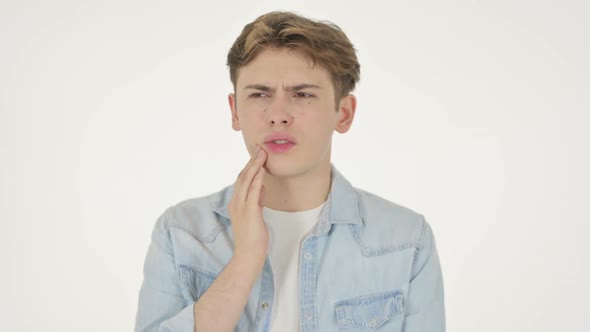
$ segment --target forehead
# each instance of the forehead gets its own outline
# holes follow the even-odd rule
[[[260,52],[253,61],[246,66],[239,68],[237,74],[237,80],[236,84],[238,89],[250,84],[285,84],[312,83],[324,87],[332,87],[330,73],[322,67],[316,64],[308,57],[298,51],[286,48],[269,48]]]

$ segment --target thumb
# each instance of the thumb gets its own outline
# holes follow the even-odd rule
[[[259,202],[258,202],[260,207],[262,207],[264,206],[265,192],[265,188],[263,184],[261,187],[259,198]]]

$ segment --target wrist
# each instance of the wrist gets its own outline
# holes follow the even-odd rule
[[[249,250],[245,249],[235,249],[233,253],[232,260],[236,260],[242,263],[247,264],[263,264],[266,259],[266,252],[258,249]]]
[[[260,273],[264,265],[266,258],[266,253],[260,251],[242,250],[238,249],[233,251],[234,252],[230,262],[233,266],[234,265],[242,271],[250,271],[255,274]]]

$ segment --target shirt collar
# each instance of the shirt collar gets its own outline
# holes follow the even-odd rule
[[[359,207],[357,195],[355,190],[345,177],[332,165],[331,168],[331,188],[326,203],[319,214],[318,226],[315,231],[317,235],[325,233],[329,230],[331,224],[351,224],[362,225],[362,219],[359,212]],[[225,218],[226,223],[230,221],[228,206],[234,190],[234,184],[223,189],[219,198],[212,202],[214,212]]]

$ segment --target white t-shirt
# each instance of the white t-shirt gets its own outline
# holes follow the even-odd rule
[[[263,208],[263,217],[268,229],[270,241],[268,254],[273,273],[274,289],[274,296],[270,332],[282,332],[299,331],[299,311],[298,272],[300,247],[303,239],[317,222],[320,211],[324,203],[318,207],[310,210],[294,212],[287,212]]]

